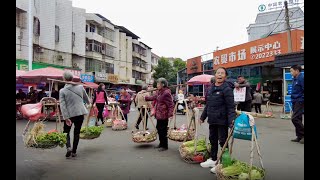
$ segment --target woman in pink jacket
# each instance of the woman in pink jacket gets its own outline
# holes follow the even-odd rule
[[[94,95],[93,104],[95,103],[98,110],[98,116],[97,118],[99,122],[99,118],[103,124],[104,123],[103,116],[103,111],[105,106],[108,105],[107,94],[105,91],[105,85],[102,83],[100,83],[97,91],[95,91]],[[96,124],[97,126],[97,121]]]

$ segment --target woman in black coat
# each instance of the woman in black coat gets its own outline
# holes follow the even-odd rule
[[[233,89],[226,80],[228,74],[225,68],[221,67],[216,70],[215,75],[215,81],[212,85],[208,92],[206,96],[206,105],[202,114],[200,118],[200,123],[203,123],[206,118],[208,118],[209,128],[209,138],[211,145],[211,157],[207,161],[200,164],[200,165],[205,168],[212,167],[211,172],[215,173],[215,164],[217,160],[218,146],[218,139],[221,147],[225,144],[228,134],[228,127],[231,127],[236,116],[234,98]]]

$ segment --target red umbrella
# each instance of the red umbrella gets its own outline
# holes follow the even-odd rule
[[[210,84],[210,81],[212,77],[214,77],[213,75],[201,74],[203,75],[199,75],[195,76],[192,78],[187,82],[189,86],[190,85],[194,85],[205,84]]]
[[[96,89],[100,86],[98,84],[91,82],[84,82],[83,84],[88,87],[95,89]]]
[[[20,70],[16,70],[16,78],[17,78],[26,73],[26,71]]]
[[[44,82],[48,81],[47,78],[57,79],[62,80],[63,78],[63,74],[65,71],[63,70],[51,67],[46,67],[48,68],[43,68],[30,71],[27,72],[18,78],[20,79],[25,83],[33,83]],[[79,77],[74,75],[73,77],[73,81],[80,81],[80,79]]]

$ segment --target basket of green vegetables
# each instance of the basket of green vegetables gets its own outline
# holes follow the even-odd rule
[[[102,125],[98,126],[84,127],[81,128],[80,133],[80,139],[93,139],[98,138],[101,134],[104,128],[104,126]]]
[[[190,163],[200,163],[206,161],[209,157],[209,153],[207,149],[206,142],[205,138],[201,139],[196,139],[182,143],[179,147],[179,152],[181,157],[185,162]]]
[[[217,180],[259,180],[264,179],[265,175],[265,170],[261,168],[259,168],[255,166],[250,167],[247,163],[236,160],[232,160],[232,165],[225,167],[224,168],[222,164],[218,164],[216,167],[216,172]]]

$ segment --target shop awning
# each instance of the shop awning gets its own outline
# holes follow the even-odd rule
[[[294,65],[304,65],[304,51],[299,51],[301,52],[296,52],[284,54],[275,56],[275,62],[274,60],[275,67],[279,67],[282,68],[286,67],[290,67]]]
[[[100,86],[98,84],[91,82],[86,82],[82,83],[84,84],[90,87],[91,88],[96,89]]]

